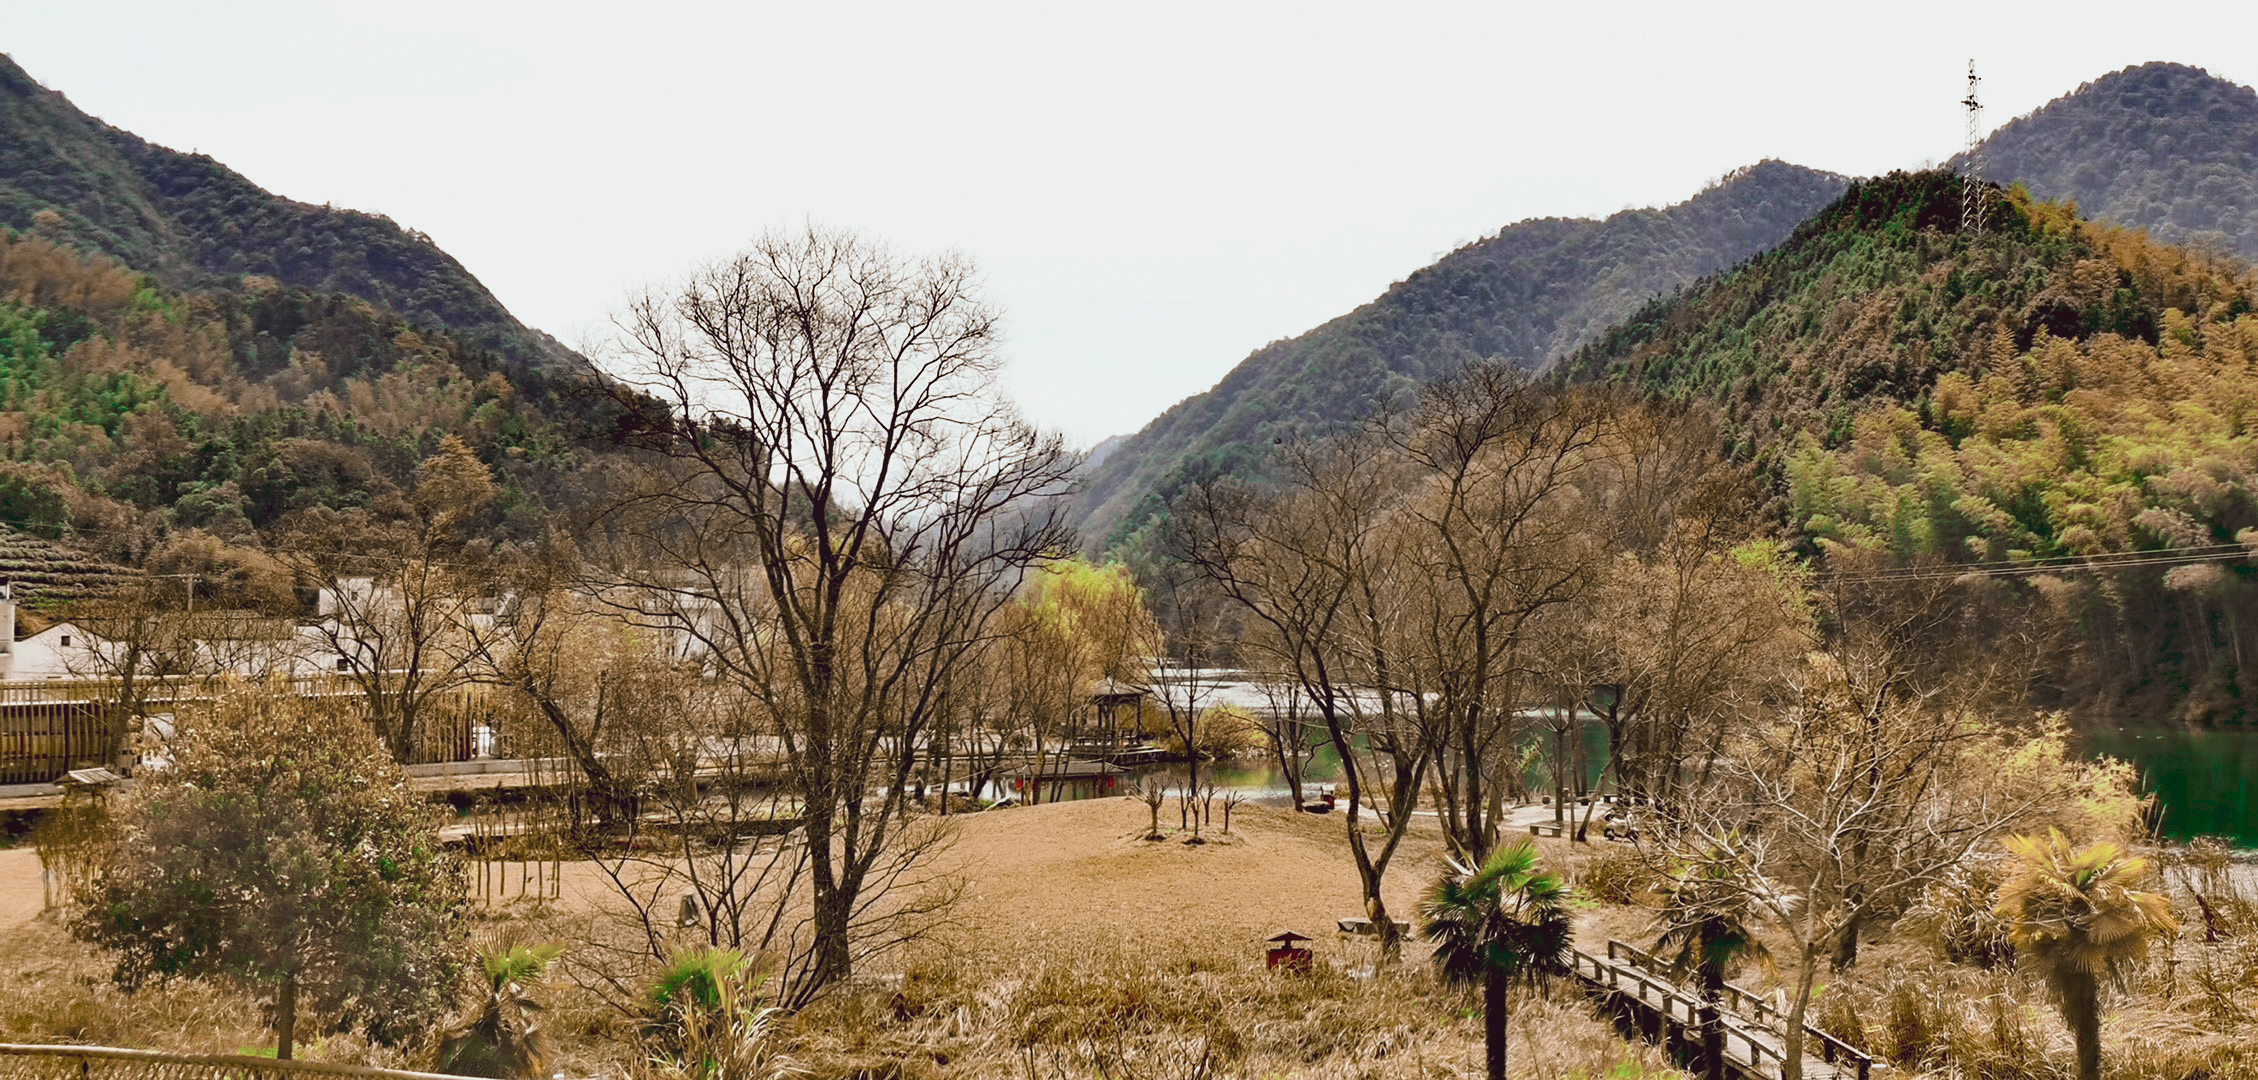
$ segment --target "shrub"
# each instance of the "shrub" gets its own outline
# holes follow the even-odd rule
[[[1624,906],[1639,905],[1659,881],[1654,871],[1635,850],[1610,845],[1609,849],[1583,861],[1575,871],[1575,887],[1585,896],[1605,903]]]
[[[169,768],[147,772],[119,814],[86,905],[73,922],[74,934],[116,953],[115,980],[129,991],[153,977],[211,978],[275,993],[280,1056],[290,1057],[300,993],[314,1015],[362,1027],[373,1040],[395,1042],[423,1033],[445,1007],[457,983],[466,887],[461,867],[438,843],[436,814],[365,725],[328,716],[320,705],[246,683],[225,691],[213,705],[185,711]]]
[[[1945,959],[1990,970],[2011,965],[2016,957],[2007,922],[1995,912],[1994,898],[2002,881],[2001,864],[1994,860],[1971,860],[1951,869],[1943,878],[1927,887],[1907,913],[1901,925],[1932,944]]]

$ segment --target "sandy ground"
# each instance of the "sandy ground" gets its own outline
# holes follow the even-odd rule
[[[0,933],[35,919],[41,911],[44,904],[40,864],[36,851],[29,846],[0,850]]]
[[[1255,805],[1240,806],[1232,815],[1233,834],[1222,836],[1220,808],[1207,845],[1183,844],[1173,803],[1163,808],[1161,824],[1169,839],[1146,842],[1147,808],[1123,796],[958,816],[958,838],[937,867],[965,883],[955,940],[979,943],[981,952],[1011,949],[1012,943],[1035,933],[1132,944],[1198,941],[1217,947],[1255,949],[1264,938],[1288,929],[1337,946],[1336,920],[1364,913],[1341,813],[1314,815]],[[1412,919],[1419,896],[1440,868],[1440,832],[1432,817],[1420,817],[1387,872],[1386,897],[1396,918]],[[43,907],[37,853],[25,847],[0,851],[0,933],[32,920]],[[617,909],[621,903],[609,880],[590,863],[565,865],[562,908],[585,911]],[[1515,822],[1550,815],[1532,806],[1516,815]],[[520,870],[513,864],[505,872],[514,893]]]
[[[1019,808],[967,816],[947,863],[963,874],[969,886],[960,910],[970,937],[1000,947],[1027,933],[1153,942],[1194,939],[1254,949],[1270,935],[1289,929],[1325,942],[1336,940],[1335,920],[1364,914],[1357,876],[1340,814],[1304,815],[1281,808],[1245,806],[1233,813],[1233,835],[1203,845],[1143,840],[1150,814],[1143,804],[1127,797]],[[1395,917],[1411,918],[1418,896],[1439,868],[1440,832],[1431,820],[1417,822],[1386,874],[1385,896]],[[1173,833],[1177,815],[1173,806],[1163,808],[1162,827]]]

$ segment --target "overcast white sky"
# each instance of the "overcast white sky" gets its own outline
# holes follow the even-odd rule
[[[1960,148],[1964,65],[1976,57],[1994,126],[2114,69],[2158,59],[2194,64],[2245,85],[2258,81],[2258,3],[2181,3],[2163,13],[2126,3],[1386,3],[477,3],[470,0],[240,3],[3,1],[0,49],[86,111],[164,145],[207,153],[282,196],[378,212],[434,236],[523,320],[572,344],[595,332],[628,291],[732,252],[760,230],[812,220],[864,230],[913,253],[954,247],[985,268],[988,298],[1006,311],[1008,388],[1032,417],[1083,444],[1138,428],[1175,401],[1205,389],[1253,349],[1344,313],[1449,249],[1528,216],[1593,216],[1682,200],[1721,173],[1768,156],[1859,176],[1941,160]]]

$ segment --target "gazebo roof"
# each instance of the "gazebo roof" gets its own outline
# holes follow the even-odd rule
[[[1145,691],[1139,687],[1119,682],[1109,677],[1100,681],[1093,689],[1091,695],[1092,699],[1121,698],[1145,697]]]

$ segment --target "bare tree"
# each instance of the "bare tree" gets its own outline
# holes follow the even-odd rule
[[[628,754],[645,711],[642,695],[652,671],[673,668],[696,671],[696,660],[678,654],[653,631],[636,627],[618,615],[618,598],[609,601],[581,580],[584,571],[567,551],[553,549],[521,562],[505,580],[512,587],[507,601],[490,625],[480,626],[477,653],[484,661],[481,680],[496,685],[516,720],[545,730],[581,775],[587,807],[603,828],[618,829],[633,821],[646,779],[634,770],[655,760],[648,754]]]
[[[1047,497],[1063,489],[1072,461],[1056,438],[1039,435],[994,397],[996,317],[973,297],[973,268],[954,256],[909,263],[856,236],[812,227],[802,234],[769,234],[740,256],[702,271],[671,296],[645,295],[619,319],[622,337],[610,362],[623,439],[668,460],[649,487],[617,510],[615,534],[633,539],[614,571],[643,590],[630,616],[694,638],[705,663],[763,713],[787,782],[805,807],[814,962],[802,998],[853,972],[857,920],[879,917],[868,891],[886,879],[902,846],[915,772],[935,726],[947,673],[967,661],[1027,566],[1070,546]]]
[[[1268,493],[1225,479],[1194,485],[1172,509],[1168,550],[1176,559],[1197,569],[1265,632],[1243,638],[1268,653],[1268,665],[1290,676],[1321,721],[1341,762],[1347,805],[1344,824],[1369,915],[1380,937],[1383,956],[1397,956],[1401,942],[1380,890],[1385,873],[1407,832],[1431,763],[1432,742],[1414,730],[1397,687],[1393,650],[1401,631],[1401,583],[1390,577],[1400,565],[1386,549],[1385,509],[1401,474],[1369,435],[1285,448],[1278,459],[1279,486]]]
[[[1266,672],[1256,675],[1255,684],[1267,707],[1257,720],[1261,733],[1285,778],[1295,809],[1305,804],[1305,777],[1316,748],[1311,739],[1312,724],[1302,706],[1304,699],[1298,684],[1275,673]]]
[[[625,902],[624,920],[641,958],[662,962],[687,942],[764,956],[772,993],[785,1004],[802,1005],[824,985],[824,944],[817,933],[807,888],[815,860],[797,792],[769,750],[773,728],[760,704],[731,684],[660,656],[612,654],[603,681],[609,692],[608,758],[618,779],[634,779],[637,812],[588,852]],[[849,958],[860,959],[898,947],[938,925],[954,896],[954,883],[930,873],[951,835],[940,816],[905,818],[866,878],[848,940]],[[589,942],[589,957],[575,962],[628,998],[636,992],[613,973],[634,968],[602,942]]]
[[[1739,717],[1745,735],[1730,743],[1711,782],[1693,790],[1670,817],[1659,848],[1668,864],[1700,863],[1710,891],[1726,890],[1787,937],[1793,966],[1786,1035],[1787,1076],[1799,1078],[1804,1023],[1819,966],[1835,952],[1843,935],[1882,904],[1910,896],[1963,863],[2005,832],[2063,810],[2079,773],[2024,750],[2025,733],[1939,696],[1875,695],[1869,672],[1847,669],[1834,657],[1820,654],[1796,677],[1786,708]]]
[[[458,437],[447,436],[439,451],[419,466],[413,495],[405,501],[389,499],[372,511],[339,512],[317,507],[286,519],[276,546],[284,563],[320,590],[325,608],[301,645],[300,666],[333,672],[359,695],[363,715],[399,762],[409,762],[419,751],[422,724],[441,701],[474,683],[489,666],[473,626],[491,617],[492,598],[482,586],[489,554],[474,528],[478,517],[500,492],[488,469]]]
[[[1448,840],[1463,862],[1479,866],[1497,841],[1506,794],[1519,790],[1516,715],[1541,697],[1541,686],[1529,677],[1528,630],[1535,617],[1582,594],[1604,556],[1606,539],[1579,483],[1589,473],[1610,471],[1621,442],[1609,438],[1620,410],[1604,390],[1548,385],[1501,365],[1480,364],[1426,389],[1415,411],[1384,429],[1417,485],[1394,509],[1403,530],[1408,594],[1415,602],[1397,671],[1434,747],[1437,804]]]
[[[1813,633],[1803,580],[1781,548],[1761,536],[1750,477],[1721,461],[1714,423],[1705,413],[1641,410],[1623,414],[1610,439],[1619,446],[1608,465],[1578,478],[1595,528],[1610,536],[1613,551],[1596,569],[1590,587],[1568,604],[1547,613],[1536,629],[1558,758],[1569,759],[1582,743],[1570,740],[1579,712],[1596,716],[1607,726],[1610,743],[1605,771],[1619,791],[1667,799],[1684,767],[1715,762],[1728,721],[1745,702],[1764,696],[1787,660],[1812,645]],[[1571,760],[1558,760],[1554,772],[1562,779],[1577,766]]]
[[[1208,702],[1224,684],[1215,669],[1230,656],[1230,638],[1223,624],[1223,600],[1189,565],[1173,560],[1155,560],[1143,567],[1138,580],[1153,611],[1136,644],[1135,663],[1125,665],[1118,678],[1150,697],[1158,707],[1174,740],[1182,745],[1186,771],[1182,788],[1185,819],[1194,829],[1195,839],[1200,819],[1190,807],[1201,786],[1201,758],[1207,743]]]

